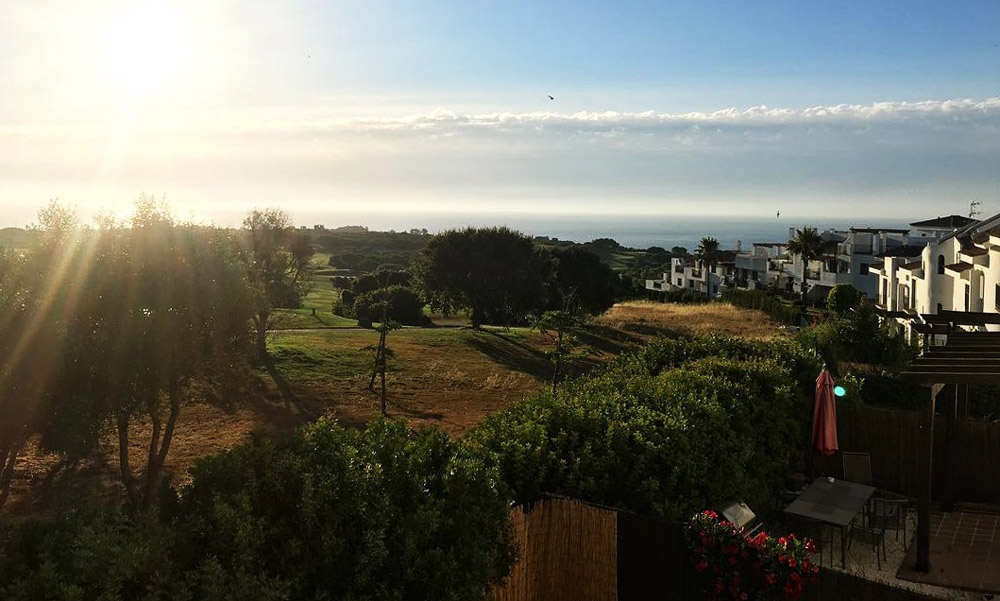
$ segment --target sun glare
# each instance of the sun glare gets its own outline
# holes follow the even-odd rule
[[[107,74],[113,83],[132,95],[142,96],[162,89],[176,82],[179,76],[190,64],[192,51],[189,27],[182,14],[161,3],[144,3],[126,8],[108,22],[104,32],[103,39],[105,45]]]

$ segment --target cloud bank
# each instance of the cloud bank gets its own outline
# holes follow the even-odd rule
[[[220,221],[225,207],[282,203],[290,209],[413,210],[545,210],[553,212],[627,212],[653,214],[765,214],[778,205],[785,214],[913,217],[959,211],[972,200],[982,201],[986,210],[1000,210],[1000,98],[820,106],[802,109],[757,107],[677,114],[653,112],[550,112],[462,114],[443,109],[399,117],[335,118],[314,107],[171,114],[75,124],[0,124],[0,152],[9,159],[0,164],[0,209],[37,205],[55,195],[84,207],[114,207],[143,191],[167,194],[177,205],[212,211]]]

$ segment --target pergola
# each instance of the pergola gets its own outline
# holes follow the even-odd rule
[[[1000,314],[943,311],[937,314],[920,315],[921,321],[911,322],[911,328],[924,336],[924,352],[900,375],[904,379],[930,388],[930,398],[925,415],[923,443],[923,477],[918,505],[917,546],[916,570],[929,572],[930,520],[930,508],[932,487],[934,426],[937,398],[946,385],[952,385],[955,393],[945,414],[946,439],[950,442],[958,415],[967,413],[969,384],[1000,384],[1000,332],[973,332],[962,330],[958,326],[1000,325]],[[932,346],[928,344],[932,335],[943,335],[948,338],[944,346]],[[950,445],[945,444],[945,454],[947,459]],[[951,493],[949,485],[946,489],[949,501]]]

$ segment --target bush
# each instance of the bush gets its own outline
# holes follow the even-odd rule
[[[747,344],[719,339],[659,341],[646,350],[617,362],[598,376],[565,384],[558,398],[546,393],[502,409],[468,435],[467,443],[495,463],[517,502],[530,502],[545,493],[560,493],[669,520],[680,520],[705,505],[741,497],[756,507],[770,507],[789,467],[799,461],[800,443],[811,413],[799,393],[801,385],[793,374],[796,362],[780,359],[802,354],[789,344]],[[744,357],[711,356],[725,347]]]
[[[681,289],[677,290],[664,291],[658,295],[658,299],[664,302],[683,304],[701,304],[709,302],[710,299],[705,295],[692,289]]]
[[[838,362],[847,361],[874,365],[891,370],[897,370],[907,365],[915,358],[917,351],[916,347],[908,342],[903,331],[894,323],[881,323],[870,304],[863,303],[853,310],[847,311],[843,316],[833,317],[816,326],[803,330],[797,338],[804,347],[818,350],[823,356],[828,365],[835,366]]]
[[[404,325],[425,325],[429,320],[423,313],[424,303],[412,289],[401,286],[390,286],[359,295],[354,302],[353,316],[360,320],[369,321],[382,321],[382,315],[381,302],[388,301],[388,318]]]
[[[162,529],[148,526],[123,513],[86,508],[60,516],[54,520],[28,520],[6,531],[0,551],[0,598],[9,601],[44,599],[56,601],[142,599],[166,598],[169,586],[169,562],[165,561],[167,545]]]
[[[729,288],[722,291],[721,300],[738,307],[761,310],[768,314],[773,319],[784,324],[797,326],[802,324],[805,314],[804,310],[801,305],[786,303],[768,292],[761,290],[745,290],[734,288]]]
[[[376,420],[365,430],[345,429],[322,419],[303,432],[277,443],[261,437],[198,463],[191,471],[193,481],[180,492],[163,495],[161,521],[141,521],[122,512],[95,510],[73,512],[54,521],[29,520],[5,531],[0,549],[0,600],[13,601],[44,599],[72,601],[164,600],[189,601],[368,599],[400,601],[406,599],[481,600],[510,570],[514,553],[507,498],[495,476],[479,458],[467,454],[438,429],[410,432],[403,422]]]
[[[706,593],[705,598],[716,600],[779,599],[791,601],[800,598],[805,587],[816,583],[819,566],[812,555],[819,552],[811,539],[797,539],[792,533],[780,538],[761,532],[752,537],[720,518],[715,511],[707,510],[692,517],[684,531],[692,554],[692,562]]]
[[[844,315],[852,309],[856,309],[859,305],[861,301],[861,294],[852,284],[837,284],[832,288],[828,294],[826,304],[827,309],[837,315]]]
[[[343,428],[322,419],[300,435],[279,444],[261,438],[197,464],[192,471],[193,482],[183,490],[174,519],[177,530],[177,563],[185,572],[195,599],[259,598],[286,599],[479,599],[508,573],[513,557],[507,503],[492,475],[478,459],[461,452],[445,433],[433,428],[411,433],[403,422],[376,420],[363,431]]]

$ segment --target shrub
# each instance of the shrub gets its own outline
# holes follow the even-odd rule
[[[92,508],[84,508],[61,516],[54,520],[32,519],[6,530],[0,552],[0,597],[6,601],[45,599],[63,601],[90,599],[113,601],[121,599],[155,599],[167,597],[170,562],[165,561],[167,544],[162,528],[151,528],[126,514]]]
[[[763,290],[745,290],[734,288],[729,288],[722,291],[721,300],[737,307],[762,310],[775,320],[785,324],[799,326],[803,321],[805,313],[801,305],[790,304]]]
[[[506,575],[513,560],[507,502],[493,476],[478,458],[462,453],[444,432],[431,428],[412,434],[403,422],[374,420],[365,431],[343,428],[322,419],[300,435],[278,444],[261,438],[198,463],[192,471],[193,482],[182,491],[174,517],[177,533],[177,560],[196,599],[262,598],[283,599],[479,599]]]
[[[382,321],[382,311],[380,303],[384,301],[388,302],[388,318],[404,325],[423,325],[429,321],[423,312],[424,303],[412,289],[401,286],[390,286],[359,295],[354,302],[353,311],[353,316],[360,320],[367,321]]]
[[[769,507],[790,465],[799,461],[799,442],[809,420],[808,402],[798,403],[800,386],[792,372],[793,361],[782,363],[780,356],[800,356],[792,345],[746,344],[716,339],[688,341],[676,340],[656,342],[649,349],[618,362],[597,376],[565,384],[558,398],[546,393],[502,409],[468,435],[466,443],[495,463],[517,502],[530,502],[544,493],[564,494],[669,520],[678,520],[720,499],[743,498],[758,507]],[[711,357],[726,348],[735,356]]]
[[[827,309],[837,315],[843,315],[852,309],[856,309],[861,301],[861,296],[859,291],[851,284],[836,284],[829,292],[827,296],[826,305]]]
[[[874,365],[891,370],[897,370],[910,363],[916,356],[916,347],[908,342],[903,331],[894,323],[881,323],[870,304],[864,303],[840,316],[834,317],[816,326],[803,330],[797,338],[806,348],[818,350],[822,354],[828,365],[835,366],[838,362],[847,361]]]
[[[706,599],[740,601],[774,599],[795,600],[801,596],[805,587],[816,582],[819,566],[811,561],[811,554],[818,552],[811,539],[798,539],[792,534],[777,538],[763,531],[751,537],[719,517],[715,511],[708,510],[697,514],[690,521],[685,530],[688,545],[692,552],[692,562],[704,587]]]

